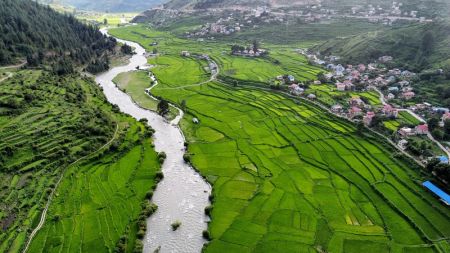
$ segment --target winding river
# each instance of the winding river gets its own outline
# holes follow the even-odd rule
[[[159,206],[157,212],[148,219],[147,226],[147,233],[144,239],[144,253],[161,252],[190,252],[194,253],[200,252],[205,241],[202,237],[202,231],[207,229],[208,217],[204,215],[204,209],[209,203],[208,197],[211,191],[211,187],[202,177],[183,161],[184,147],[184,137],[178,125],[182,117],[182,113],[170,123],[155,112],[144,109],[135,104],[129,96],[118,89],[112,81],[118,74],[135,70],[138,66],[142,69],[148,67],[145,55],[145,49],[136,43],[117,39],[120,42],[125,43],[135,48],[136,53],[130,60],[128,65],[114,68],[97,76],[96,81],[103,89],[108,101],[119,106],[120,110],[138,119],[146,118],[150,126],[155,130],[154,139],[155,148],[157,152],[165,152],[167,157],[162,167],[164,178],[157,186],[152,201]],[[176,221],[180,221],[181,225],[176,231],[172,231],[171,224]],[[101,30],[105,35],[107,30]]]

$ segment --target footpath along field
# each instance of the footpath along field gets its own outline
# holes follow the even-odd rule
[[[370,253],[390,252],[414,253],[449,252],[450,222],[450,211],[420,186],[421,176],[415,165],[396,157],[396,150],[370,135],[359,132],[353,125],[302,101],[294,101],[278,94],[215,83],[178,89],[164,89],[182,84],[178,82],[168,83],[163,82],[152,92],[175,103],[185,99],[187,112],[181,125],[189,143],[189,151],[193,165],[212,183],[214,199],[209,228],[212,239],[205,252],[309,252],[358,253],[363,251]],[[200,124],[192,124],[193,117],[199,118]],[[176,72],[165,66],[166,74]],[[163,78],[155,68],[157,78]],[[125,38],[141,42],[139,38],[129,38]],[[153,40],[149,31],[147,40]]]

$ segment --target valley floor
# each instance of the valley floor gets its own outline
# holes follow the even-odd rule
[[[427,176],[420,168],[378,137],[360,130],[351,123],[335,116],[306,101],[293,99],[276,93],[244,87],[243,82],[259,83],[290,71],[296,73],[300,80],[312,80],[321,70],[307,64],[306,59],[286,47],[266,46],[271,48],[270,59],[255,59],[229,56],[227,45],[219,42],[208,42],[200,43],[176,38],[168,33],[160,32],[142,25],[111,30],[112,35],[138,42],[151,51],[151,42],[158,41],[160,56],[148,60],[156,67],[152,69],[160,84],[150,92],[177,104],[185,103],[186,114],[181,124],[189,144],[189,151],[192,163],[213,186],[213,204],[209,229],[212,240],[206,247],[205,252],[331,252],[335,253],[382,252],[414,253],[419,252],[450,252],[450,210],[419,185]],[[187,86],[209,78],[201,59],[180,56],[182,50],[189,50],[192,55],[208,54],[219,65],[221,82],[214,81],[198,86]],[[280,61],[275,66],[271,59]]]

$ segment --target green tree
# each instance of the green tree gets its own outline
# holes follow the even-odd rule
[[[161,99],[158,104],[157,106],[157,110],[160,115],[166,115],[169,111],[169,104],[166,100],[162,99]]]

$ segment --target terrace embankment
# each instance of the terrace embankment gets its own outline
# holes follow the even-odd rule
[[[154,141],[156,152],[166,152],[167,157],[162,167],[164,178],[158,185],[153,197],[153,202],[158,205],[158,211],[148,220],[148,232],[145,237],[144,246],[144,252],[151,252],[160,247],[160,252],[200,252],[204,242],[201,232],[207,228],[207,218],[204,214],[204,209],[209,203],[208,197],[212,188],[182,159],[185,152],[184,143],[184,137],[177,125],[179,117],[169,122],[156,113],[142,108],[135,104],[129,96],[117,88],[112,80],[119,74],[134,70],[138,67],[145,67],[147,60],[145,56],[145,49],[136,43],[120,40],[119,42],[125,43],[135,48],[136,53],[130,60],[128,65],[114,68],[107,72],[97,76],[96,80],[101,86],[108,100],[113,104],[117,104],[122,111],[138,119],[147,119],[150,126],[155,130]],[[172,231],[171,224],[178,219],[182,224],[176,231]]]

